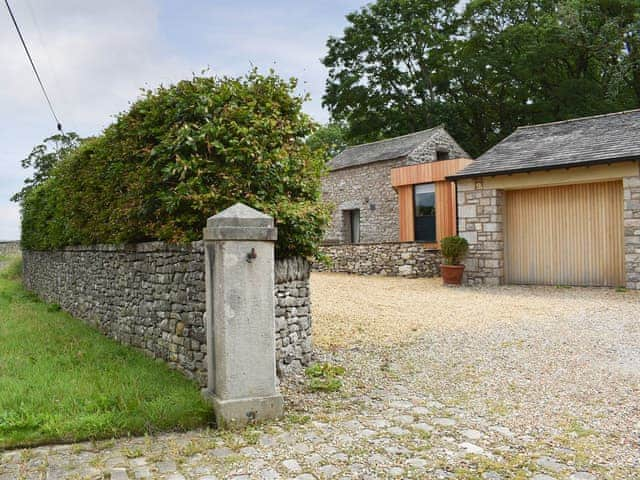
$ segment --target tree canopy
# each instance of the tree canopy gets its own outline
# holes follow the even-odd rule
[[[46,178],[28,190],[22,199],[22,244],[25,249],[53,249],[75,244],[128,243],[155,240],[182,242],[200,239],[208,217],[240,201],[273,216],[279,231],[276,253],[280,257],[315,254],[327,218],[327,208],[320,202],[320,180],[325,167],[323,153],[308,146],[304,140],[315,130],[315,123],[301,111],[306,98],[295,94],[296,80],[285,81],[272,73],[265,76],[254,71],[243,78],[195,77],[189,81],[147,92],[99,136],[87,140],[47,169]]]
[[[317,130],[308,137],[306,141],[310,148],[317,150],[321,150],[324,154],[327,161],[329,161],[348,146],[346,134],[348,128],[342,123],[327,123],[329,124],[319,126]]]
[[[21,161],[22,167],[26,169],[33,168],[33,177],[25,179],[25,186],[10,199],[15,202],[20,202],[28,192],[48,179],[54,166],[66,156],[77,148],[80,144],[82,140],[75,132],[64,133],[56,134],[43,140],[42,143],[34,147],[28,157]]]
[[[330,38],[324,63],[329,70],[324,101],[335,121],[347,123],[347,142],[354,143],[377,140],[444,124],[452,135],[473,155],[479,155],[522,124],[537,123],[640,107],[640,0],[472,0],[461,13],[453,0],[379,0],[346,17],[349,24],[340,38]]]

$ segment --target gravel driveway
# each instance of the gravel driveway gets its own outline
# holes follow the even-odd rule
[[[305,389],[303,376],[288,378],[283,387],[287,402],[287,418],[241,432],[196,431],[145,438],[39,448],[0,454],[0,479],[27,478],[102,478],[106,472],[112,480],[141,478],[192,479],[335,479],[415,478],[575,480],[640,478],[640,293],[611,290],[543,287],[443,288],[438,281],[314,274],[312,278],[313,310],[318,359],[341,364],[347,369],[342,390],[335,393],[310,393]]]

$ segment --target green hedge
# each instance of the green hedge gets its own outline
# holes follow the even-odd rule
[[[195,77],[189,81],[147,92],[98,137],[87,140],[53,168],[50,178],[30,190],[23,200],[22,244],[25,249],[55,249],[69,245],[105,243],[131,243],[160,240],[178,243],[200,239],[208,217],[240,201],[274,216],[280,234],[276,250],[278,257],[314,255],[328,219],[328,209],[320,201],[321,178],[324,173],[323,153],[306,145],[304,140],[315,128],[314,122],[300,110],[306,99],[295,94],[296,80],[285,81],[272,73],[265,76],[254,71],[243,78]]]

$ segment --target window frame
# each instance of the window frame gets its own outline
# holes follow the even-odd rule
[[[436,182],[426,182],[412,185],[413,201],[413,233],[414,241],[420,243],[433,243],[437,242],[437,207],[436,186]],[[416,219],[418,218],[418,214],[416,191],[416,187],[424,186],[425,185],[429,185],[433,187],[433,207],[434,213],[433,217],[434,221],[434,229],[433,227],[434,234],[433,239],[425,240],[419,240],[417,237]],[[429,214],[428,217],[432,217]]]

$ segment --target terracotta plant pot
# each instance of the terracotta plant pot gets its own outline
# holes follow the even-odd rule
[[[464,272],[464,265],[449,265],[441,264],[441,273],[444,285],[461,285],[462,281],[462,277]]]

